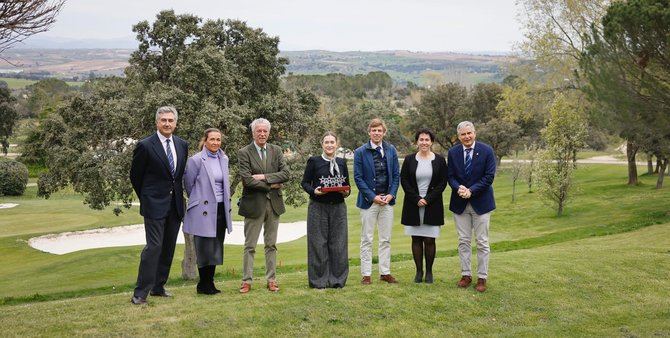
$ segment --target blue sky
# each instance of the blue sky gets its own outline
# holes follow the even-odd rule
[[[511,51],[515,42],[521,41],[522,35],[516,16],[515,0],[474,0],[470,1],[442,0],[416,0],[412,1],[380,0],[365,1],[341,0],[336,1],[298,0],[274,1],[269,0],[237,1],[188,1],[124,0],[108,1],[68,0],[50,31],[39,35],[40,39],[51,38],[98,39],[134,39],[131,29],[132,25],[142,20],[152,21],[156,13],[164,9],[173,9],[179,13],[191,13],[204,18],[234,18],[246,21],[249,25],[262,28],[269,34],[280,37],[282,50],[324,49],[335,51],[347,51],[356,50],[369,51],[399,49],[417,51]]]

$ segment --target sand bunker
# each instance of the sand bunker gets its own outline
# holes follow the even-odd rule
[[[12,203],[3,203],[5,204],[0,204],[0,209],[5,209],[12,208],[18,206],[18,204]]]
[[[29,239],[29,245],[34,248],[41,251],[60,255],[83,250],[99,248],[141,245],[146,244],[144,228],[143,224],[132,225],[109,228],[51,234]],[[306,221],[289,223],[280,223],[279,228],[277,242],[280,243],[292,241],[300,238],[306,235]],[[240,245],[244,245],[244,229],[243,222],[233,222],[233,229],[232,233],[226,235],[224,244]],[[184,243],[183,233],[180,232],[177,243]],[[263,244],[263,234],[261,233],[258,244]]]

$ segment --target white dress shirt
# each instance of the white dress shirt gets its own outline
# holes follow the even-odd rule
[[[381,145],[377,145],[371,141],[370,140],[370,144],[373,150],[374,148],[375,152],[377,148],[380,148],[380,151],[383,158],[384,156],[384,150],[381,143],[379,144]]]
[[[167,146],[166,140],[170,139],[170,147],[172,155],[174,162],[175,168],[172,169],[176,171],[177,159],[176,149],[175,146],[174,141],[172,137],[168,138],[167,138],[159,132],[157,132],[157,133],[167,157],[167,150],[166,146]]]
[[[463,146],[464,154],[464,163],[467,156],[467,152],[464,150],[468,149],[472,149],[472,151],[470,153],[471,160],[474,156],[475,141],[472,145],[470,148]]]

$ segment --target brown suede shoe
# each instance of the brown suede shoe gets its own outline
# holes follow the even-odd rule
[[[388,275],[380,275],[380,280],[389,283],[397,283],[397,280],[390,274],[386,274]]]
[[[239,290],[239,292],[244,294],[250,292],[251,286],[251,284],[246,282],[243,282]]]
[[[471,276],[462,276],[462,277],[457,284],[458,287],[462,288],[466,288],[471,284],[472,280]]]
[[[268,290],[272,292],[278,292],[279,290],[279,288],[277,282],[274,280],[270,280],[272,281],[268,281],[267,286]]]
[[[371,284],[371,280],[370,276],[363,276],[361,282],[361,284],[365,285],[369,285]]]
[[[486,285],[486,279],[480,278],[478,278],[477,283],[475,287],[475,290],[479,292],[485,292],[487,288]]]

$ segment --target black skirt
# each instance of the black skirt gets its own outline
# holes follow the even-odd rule
[[[217,203],[217,226],[216,237],[203,237],[194,235],[194,240],[197,264],[199,268],[200,268],[210,265],[223,265],[223,244],[225,237],[227,226],[226,227],[225,209],[224,202]]]

